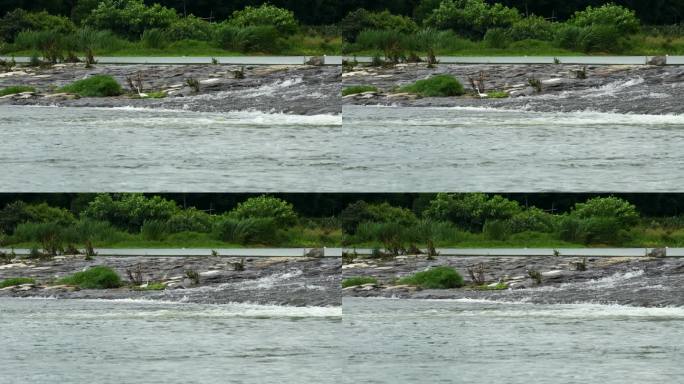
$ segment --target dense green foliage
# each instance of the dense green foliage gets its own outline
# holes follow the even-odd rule
[[[367,276],[357,276],[355,277],[351,277],[343,280],[342,283],[342,288],[344,288],[366,284],[377,284],[377,279],[373,277]]]
[[[400,88],[400,91],[405,92],[414,93],[426,97],[442,97],[459,96],[464,94],[464,87],[456,78],[451,75],[436,75],[429,78],[416,81],[415,83],[404,86]]]
[[[292,11],[269,4],[234,9],[229,16],[221,20],[180,13],[176,9],[155,3],[149,5],[142,0],[108,0],[98,1],[82,0],[71,10],[71,21],[68,17],[51,15],[44,11],[38,12],[18,9],[8,13],[0,20],[0,51],[5,52],[21,52],[27,54],[33,51],[38,52],[53,62],[60,61],[71,52],[84,52],[90,48],[96,53],[153,54],[154,50],[162,50],[174,54],[184,54],[195,52],[203,54],[230,52],[320,54],[335,52],[339,47],[340,41],[334,27],[312,27],[300,28],[299,23]]]
[[[120,84],[113,78],[107,75],[94,75],[94,76],[74,82],[61,88],[60,91],[65,92],[73,93],[83,97],[100,97],[117,96],[122,94],[123,90]]]
[[[439,267],[435,267],[425,271],[415,273],[415,274],[400,279],[399,284],[415,285],[425,289],[449,289],[462,287],[465,284],[463,278],[457,271],[450,267],[441,266]]]
[[[251,197],[237,203],[232,209],[221,214],[211,214],[192,207],[183,209],[174,201],[158,196],[147,196],[140,194],[100,194],[92,196],[79,211],[77,217],[66,209],[51,207],[45,203],[29,204],[19,201],[8,203],[0,213],[0,246],[8,244],[37,244],[50,253],[59,252],[68,245],[90,242],[99,245],[134,244],[163,246],[168,243],[172,246],[251,245],[320,246],[325,243],[339,244],[341,234],[334,219],[300,218],[291,204],[281,199],[270,196]]]
[[[95,266],[84,271],[76,273],[58,280],[58,284],[74,285],[82,289],[106,289],[117,288],[122,285],[121,278],[115,271],[108,267],[102,266]]]
[[[561,21],[551,15],[539,13],[528,13],[528,4],[523,8],[524,12],[510,2],[475,0],[425,0],[415,7],[414,22],[418,27],[411,30],[383,27],[379,24],[355,22],[352,28],[345,28],[345,24],[341,23],[342,34],[346,41],[345,53],[382,53],[388,58],[404,58],[415,52],[440,52],[446,54],[552,54],[563,55],[581,52],[591,53],[655,54],[684,52],[684,34],[680,28],[661,29],[643,28],[648,34],[643,33],[638,13],[627,7],[610,3],[597,6],[590,4],[573,9],[566,19]],[[348,18],[358,14],[369,15],[378,13],[363,9],[349,13]],[[427,40],[419,37],[422,33],[440,37]],[[429,30],[452,33],[440,36]],[[386,18],[393,16],[386,11]]]
[[[16,278],[9,278],[2,280],[0,280],[0,289],[8,287],[20,285],[25,284],[35,284],[35,280],[32,278],[18,277],[14,277]]]
[[[388,10],[395,14],[413,16],[420,21],[432,10],[438,7],[441,0],[256,0],[233,0],[229,1],[217,0],[190,1],[172,0],[145,0],[146,4],[158,3],[166,7],[173,8],[180,14],[193,14],[203,17],[212,16],[218,20],[228,19],[235,11],[248,6],[256,6],[267,3],[293,11],[296,17],[305,24],[331,24],[337,22],[350,12],[360,8],[376,11]],[[548,0],[540,1],[517,0],[491,0],[490,4],[496,2],[518,9],[522,14],[528,13],[565,20],[571,17],[577,10],[592,6],[598,6],[609,3],[614,3],[636,10],[638,17],[649,24],[670,24],[680,22],[684,17],[684,5],[681,0],[654,0],[650,1],[636,0]],[[7,0],[0,3],[0,15],[17,8],[36,10],[46,10],[53,14],[70,16],[76,20],[80,19],[91,10],[96,7],[99,0]]]

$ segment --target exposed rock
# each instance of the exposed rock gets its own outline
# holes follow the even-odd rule
[[[318,66],[323,66],[325,63],[325,58],[321,56],[314,56],[305,61],[306,66],[307,65]]]
[[[304,255],[304,256],[312,258],[321,258],[325,256],[323,248],[315,248],[308,250]]]
[[[648,257],[659,258],[663,258],[667,256],[667,248],[655,248],[648,252],[647,255]]]
[[[659,66],[663,66],[667,65],[667,56],[655,56],[648,60],[647,63],[649,65]]]

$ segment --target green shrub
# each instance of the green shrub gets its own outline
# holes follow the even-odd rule
[[[567,23],[581,27],[587,27],[599,25],[614,27],[620,35],[635,33],[639,31],[640,27],[640,22],[636,15],[635,11],[629,9],[615,4],[606,4],[599,7],[588,6],[585,10],[576,12]]]
[[[488,220],[485,224],[483,228],[483,232],[486,238],[490,240],[501,241],[508,239],[511,234],[511,230],[510,225],[507,221],[499,220]]]
[[[166,31],[156,28],[148,29],[144,31],[141,37],[141,42],[145,48],[160,49],[165,48],[169,44],[169,40],[167,39],[167,35]]]
[[[627,201],[616,197],[612,196],[610,197],[598,197],[587,200],[585,203],[577,203],[572,210],[571,215],[582,219],[587,218],[603,217],[615,219],[619,223],[621,227],[629,227],[637,224],[640,216],[635,206]]]
[[[528,231],[542,232],[547,233],[555,231],[557,222],[557,220],[555,216],[535,207],[530,207],[514,215],[508,220],[510,227],[512,233],[516,233]]]
[[[404,51],[406,48],[406,41],[407,36],[398,31],[390,29],[374,30],[364,30],[358,35],[356,45],[359,49],[382,50],[386,59],[388,59],[393,62],[398,62],[404,55]]]
[[[572,242],[579,242],[583,243],[586,238],[586,234],[583,226],[581,220],[574,217],[569,216],[565,216],[561,218],[559,225],[559,235],[560,239],[565,241]]]
[[[414,93],[424,97],[442,97],[459,96],[465,93],[463,85],[454,77],[450,75],[436,75],[426,79],[419,80],[412,84],[401,87],[400,90],[404,92]]]
[[[210,41],[214,38],[214,34],[216,29],[216,25],[208,22],[193,15],[189,15],[186,17],[180,18],[172,23],[169,27],[164,30],[167,39],[171,41],[188,40]]]
[[[120,84],[113,78],[107,75],[95,75],[88,78],[74,82],[61,88],[61,92],[67,92],[77,94],[82,97],[102,97],[117,96],[121,94],[123,90]]]
[[[548,21],[542,17],[532,15],[521,19],[513,24],[507,32],[509,38],[514,41],[518,41],[532,39],[546,41],[550,41],[554,40],[555,34],[557,28],[556,24]]]
[[[293,12],[289,10],[281,8],[265,3],[258,7],[247,6],[243,10],[235,11],[229,21],[233,25],[240,27],[262,27],[267,26],[274,27],[278,34],[292,34],[298,31],[298,24]]]
[[[417,24],[408,17],[399,15],[393,15],[387,10],[380,12],[371,12],[361,8],[346,15],[339,23],[340,33],[344,40],[351,43],[356,42],[357,38],[362,31],[367,30],[389,30],[405,34],[415,33],[418,29]]]
[[[413,275],[405,277],[399,280],[399,284],[415,285],[427,289],[445,289],[458,288],[464,286],[464,281],[461,275],[457,271],[450,267],[441,266],[430,269],[426,271],[418,272]]]
[[[35,223],[54,223],[58,225],[65,226],[71,225],[75,220],[73,214],[69,211],[65,209],[56,207],[50,207],[47,203],[33,204],[27,204],[21,201],[16,201],[6,205],[0,212],[0,232],[11,234],[20,223],[30,222]]]
[[[25,92],[34,92],[36,91],[34,87],[30,86],[12,86],[0,89],[0,97],[12,94],[15,94]]]
[[[446,29],[450,29],[461,35],[472,37],[481,38],[490,28],[508,28],[521,19],[519,12],[514,8],[509,8],[497,3],[491,6],[483,0],[443,0],[437,8],[425,19],[424,24],[441,30]]]
[[[28,12],[22,9],[18,8],[6,13],[0,20],[0,41],[13,42],[17,36],[22,31],[52,31],[58,34],[66,34],[75,31],[76,27],[67,17],[52,15],[45,11],[37,12]]]
[[[139,232],[142,225],[145,221],[152,220],[166,221],[176,214],[180,211],[178,207],[174,201],[167,200],[159,196],[147,197],[141,194],[100,194],[89,203],[87,208],[82,213],[82,217],[98,221],[105,221],[110,223],[116,227],[135,233]]]
[[[204,212],[191,207],[180,211],[172,216],[166,223],[169,233],[187,232],[185,231],[194,232],[200,232],[204,233],[211,232],[212,228],[213,220],[212,216]]]
[[[298,218],[291,204],[283,200],[272,196],[262,195],[262,196],[250,198],[243,202],[238,204],[236,208],[231,211],[230,215],[238,219],[257,218],[265,218],[272,219],[275,225],[282,227],[291,226],[297,223]]]
[[[167,227],[165,222],[157,220],[149,220],[144,222],[141,228],[141,235],[144,240],[153,241],[161,241],[166,237],[168,232]]]
[[[377,87],[369,85],[357,85],[359,86],[355,86],[345,87],[342,91],[342,96],[345,96],[353,94],[357,94],[365,92],[378,92],[378,91]]]
[[[580,49],[580,39],[582,34],[583,28],[573,25],[566,24],[562,24],[557,31],[555,40],[556,44],[562,48],[570,50],[575,50]]]
[[[225,23],[217,28],[215,40],[216,45],[227,50],[235,50],[243,52],[277,52],[282,47],[282,40],[277,30],[271,26],[258,26],[238,27]]]
[[[406,208],[396,207],[392,206],[386,202],[379,204],[369,204],[363,201],[358,201],[347,206],[340,214],[340,226],[345,233],[351,234],[355,233],[358,225],[363,222],[368,222],[383,223],[392,222],[397,223],[403,226],[414,225],[417,221],[415,214]]]
[[[509,200],[497,195],[490,197],[485,194],[477,193],[454,194],[444,193],[439,193],[430,203],[424,212],[425,218],[437,221],[448,221],[454,223],[460,228],[478,232],[482,230],[484,223],[488,220],[506,220],[511,218],[523,210],[516,201]]]
[[[54,222],[26,222],[17,225],[12,238],[13,241],[18,243],[25,242],[37,242],[41,243],[52,238],[62,238],[62,226]]]
[[[581,220],[581,230],[585,235],[584,242],[587,244],[619,244],[626,239],[626,231],[618,219],[613,217],[602,217],[592,217]]]
[[[583,28],[580,33],[579,39],[577,44],[578,48],[585,52],[619,52],[624,49],[626,43],[621,32],[616,27],[608,25],[594,25]]]
[[[120,35],[125,36],[131,39],[139,39],[145,30],[156,28],[163,29],[169,27],[178,20],[178,16],[175,10],[157,4],[147,7],[142,0],[102,0],[86,19],[85,24],[99,30],[110,30]]]
[[[242,244],[251,244],[274,245],[278,242],[279,228],[273,218],[248,218],[239,220],[233,218],[227,217],[217,222],[215,232],[216,238],[222,241],[229,242],[234,242]]]
[[[353,286],[357,286],[365,284],[377,284],[377,279],[373,277],[367,276],[358,276],[356,277],[351,277],[343,280],[342,283],[342,288],[345,288]]]
[[[506,30],[501,28],[493,28],[488,30],[484,36],[483,40],[486,47],[491,48],[500,49],[507,48],[511,41],[508,34]]]
[[[117,288],[122,285],[120,276],[115,271],[108,267],[102,266],[95,266],[84,271],[76,273],[58,280],[58,284],[73,285],[83,289],[104,289]]]
[[[16,278],[8,278],[1,281],[0,282],[0,289],[12,286],[20,285],[25,284],[35,284],[35,280],[32,278],[18,277],[14,277]]]

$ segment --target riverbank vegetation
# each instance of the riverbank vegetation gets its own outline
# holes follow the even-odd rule
[[[550,248],[618,246],[631,247],[684,246],[684,218],[680,216],[674,217],[647,217],[640,215],[635,205],[623,199],[613,196],[594,197],[576,204],[566,211],[548,211],[497,195],[473,194],[442,194],[433,195],[428,201],[424,194],[413,209],[378,202],[368,203],[362,200],[350,204],[340,213],[339,221],[344,233],[344,244],[349,247],[362,247],[377,248],[373,254],[380,258],[405,253],[411,253],[435,247],[546,247]]]
[[[602,4],[566,5],[574,11],[561,18],[548,14],[530,12],[526,2],[523,8],[497,1],[473,0],[420,0],[410,11],[404,10],[404,14],[394,14],[387,10],[368,10],[362,7],[349,12],[339,23],[341,34],[345,42],[343,49],[344,54],[383,56],[388,62],[413,61],[419,56],[450,55],[544,55],[553,56],[595,54],[645,55],[684,53],[684,28],[680,25],[645,25],[634,10],[626,6],[606,2]],[[648,12],[641,9],[640,14]]]
[[[26,203],[20,200],[9,203],[0,211],[0,246],[35,248],[37,257],[62,253],[67,249],[95,247],[120,247],[124,248],[143,247],[168,248],[203,247],[278,246],[287,247],[312,247],[333,246],[341,242],[341,233],[334,219],[322,217],[305,218],[295,211],[292,204],[273,196],[258,196],[245,199],[231,209],[218,213],[202,211],[192,207],[182,208],[174,201],[158,196],[147,196],[140,194],[101,194],[89,195],[87,203],[81,202],[71,209],[51,206],[46,203]]]
[[[0,20],[0,53],[43,57],[46,61],[55,62],[79,60],[78,56],[99,55],[124,56],[138,55],[153,56],[176,56],[197,55],[210,56],[254,54],[315,55],[340,53],[341,41],[335,26],[302,25],[291,10],[264,3],[258,6],[246,6],[221,20],[210,17],[200,17],[157,4],[149,5],[141,0],[105,0],[101,1],[79,0],[69,16],[52,14],[44,10],[30,11],[20,8],[8,10]]]

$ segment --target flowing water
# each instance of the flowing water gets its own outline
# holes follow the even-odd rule
[[[510,304],[469,300],[402,300],[345,298],[344,303],[344,332],[346,364],[342,383],[497,383],[522,384],[548,382],[622,384],[628,382],[679,382],[684,372],[684,308],[646,308],[584,304],[560,305]]]
[[[125,300],[117,301],[85,300],[0,299],[0,339],[2,343],[0,350],[0,383],[111,383],[115,382],[168,383],[338,383],[342,361],[339,354],[339,333],[342,312],[340,308],[263,306],[243,304],[223,305],[203,305]]]
[[[0,175],[0,189],[4,191],[81,192],[98,191],[103,192],[126,191],[156,192],[171,191],[233,192],[250,191],[293,191],[314,192],[320,189],[336,190],[342,160],[336,148],[342,119],[339,115],[320,115],[308,116],[251,112],[214,113],[130,108],[76,108],[0,106],[0,141],[3,145],[0,162],[5,167]]]
[[[444,108],[430,107],[368,107],[344,105],[344,129],[339,140],[344,150],[343,176],[349,189],[366,192],[493,191],[521,192],[548,191],[674,192],[681,189],[681,180],[684,175],[684,158],[680,150],[684,142],[684,115],[646,115],[593,112],[534,112],[530,111],[463,107]]]

